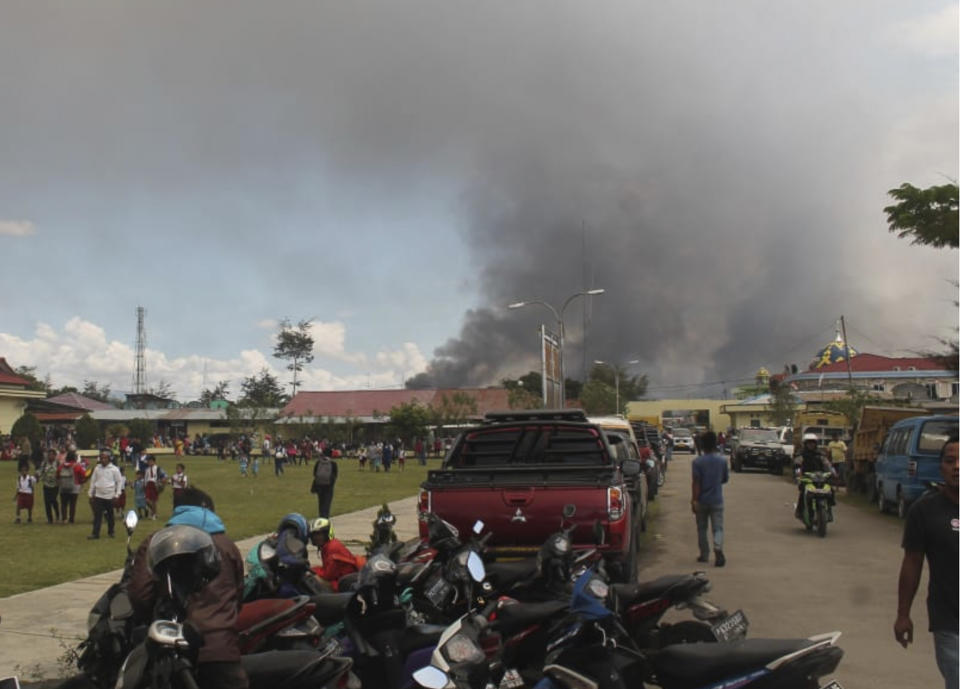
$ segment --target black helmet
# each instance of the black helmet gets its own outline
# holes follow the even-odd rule
[[[169,593],[175,593],[185,598],[192,593],[201,589],[220,573],[220,555],[209,533],[193,526],[184,525],[168,526],[154,534],[147,550],[147,564],[154,576],[162,582],[168,580],[173,589]]]

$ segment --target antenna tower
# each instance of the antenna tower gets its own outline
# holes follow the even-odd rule
[[[144,321],[145,311],[143,307],[137,306],[137,334],[134,377],[134,392],[139,395],[145,393],[147,388],[145,356],[146,340]]]

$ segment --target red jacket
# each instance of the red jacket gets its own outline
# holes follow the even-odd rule
[[[365,558],[353,555],[342,542],[334,538],[326,542],[320,549],[323,565],[311,568],[316,575],[330,583],[335,591],[338,590],[338,580],[345,575],[359,571],[365,563]]]

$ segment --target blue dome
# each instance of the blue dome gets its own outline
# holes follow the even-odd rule
[[[851,359],[859,353],[851,346],[845,344],[839,335],[835,340],[828,344],[817,353],[811,368],[817,369],[835,363],[845,361],[847,354],[847,349]]]

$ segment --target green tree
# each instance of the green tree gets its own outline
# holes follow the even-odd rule
[[[127,427],[119,423],[115,423],[108,426],[106,430],[106,435],[108,439],[118,439],[129,434]]]
[[[457,391],[449,395],[442,393],[439,398],[431,405],[429,419],[432,424],[438,428],[445,426],[459,425],[478,414],[478,407],[476,398],[467,393]]]
[[[888,194],[898,202],[884,208],[889,223],[889,231],[898,233],[899,238],[911,237],[911,243],[939,248],[944,247],[958,248],[958,183],[934,186],[922,190],[908,183],[903,183],[899,188],[890,190]]]
[[[229,381],[220,380],[213,389],[204,389],[201,393],[200,402],[206,406],[208,406],[215,401],[228,401],[227,396],[229,393]]]
[[[252,375],[241,380],[241,396],[237,404],[244,407],[263,407],[267,408],[284,406],[289,399],[276,377],[271,374],[267,368],[262,368],[258,375]]]
[[[297,373],[302,370],[303,364],[312,362],[314,358],[313,352],[314,339],[310,333],[311,320],[301,320],[294,327],[288,319],[280,321],[280,331],[278,332],[273,354],[277,358],[283,359],[288,361],[287,369],[293,372],[292,395],[296,395],[298,385],[297,378]]]
[[[645,394],[648,383],[647,377],[643,375],[628,375],[625,367],[617,365],[616,369],[619,376],[620,401],[624,404],[629,401],[638,399]],[[591,368],[589,374],[589,381],[600,381],[615,390],[616,380],[613,368],[609,365],[603,364],[594,364]],[[568,397],[573,398],[568,386]]]
[[[393,406],[389,411],[390,423],[397,435],[408,442],[417,437],[424,436],[431,419],[431,413],[429,409],[415,400],[413,401]]]
[[[154,435],[156,427],[152,421],[141,418],[135,418],[128,423],[129,438],[140,440],[144,447],[148,447]]]
[[[109,404],[111,389],[108,384],[100,385],[95,381],[85,380],[83,382],[84,387],[80,393],[84,396],[93,399]]]
[[[91,418],[88,414],[84,414],[75,424],[75,431],[77,446],[82,449],[94,449],[99,443],[100,438],[99,427],[96,421]]]
[[[579,399],[585,411],[591,415],[607,415],[617,413],[615,388],[602,381],[596,379],[588,381],[583,387]],[[621,405],[625,406],[625,399],[621,397]]]
[[[17,376],[21,377],[29,381],[27,388],[30,390],[47,391],[47,387],[44,381],[40,380],[36,374],[36,366],[20,366],[14,369]]]
[[[161,378],[155,385],[151,386],[147,389],[148,393],[164,399],[172,399],[176,396],[173,391],[172,386],[169,382]]]
[[[769,412],[776,425],[792,425],[792,421],[797,411],[797,402],[792,390],[789,385],[785,384],[777,379],[771,378],[770,385],[771,399],[769,405]]]
[[[43,440],[43,430],[37,418],[31,412],[26,412],[14,422],[10,433],[14,440],[16,442],[25,437],[29,439],[34,448]]]

